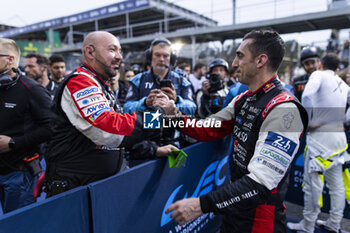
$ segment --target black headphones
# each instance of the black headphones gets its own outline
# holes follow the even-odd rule
[[[163,38],[165,39],[156,38],[151,42],[151,46],[145,51],[146,64],[151,64],[152,60],[153,47],[157,45],[157,44],[164,43],[170,46],[171,48],[171,42],[167,39]],[[170,66],[175,67],[177,57],[175,53],[171,52],[170,59]]]
[[[12,76],[8,74],[10,70],[8,70],[0,74],[0,88],[8,89],[13,86],[15,85],[18,80],[20,76],[21,72],[19,68],[16,69],[14,68],[11,69],[16,73],[16,77],[14,80]]]

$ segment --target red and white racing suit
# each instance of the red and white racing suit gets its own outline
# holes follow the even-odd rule
[[[124,114],[117,112],[113,95],[109,91],[108,87],[104,79],[85,64],[76,69],[61,85],[56,95],[54,110],[57,115],[54,126],[55,133],[49,144],[46,158],[47,166],[46,178],[48,186],[56,187],[60,185],[51,183],[59,180],[65,188],[57,191],[59,192],[102,179],[117,173],[120,169],[123,158],[123,153],[119,146],[123,143],[131,145],[136,144],[142,140],[155,138],[160,135],[158,130],[143,130],[142,113]],[[155,151],[158,146],[154,143],[152,148],[153,154],[148,157],[155,156]]]

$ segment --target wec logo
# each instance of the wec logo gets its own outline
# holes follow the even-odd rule
[[[195,190],[191,197],[199,197],[203,195],[208,193],[213,190],[214,184],[218,187],[224,184],[226,177],[226,175],[219,177],[223,167],[228,163],[228,156],[225,156],[222,160],[218,160],[210,164],[207,168],[202,175],[200,180],[197,185]],[[165,210],[174,202],[177,195],[183,186],[183,184],[181,184],[171,193],[163,209],[160,226],[162,227],[168,223],[172,220],[170,216],[172,212],[165,214]],[[188,192],[186,192],[183,198],[187,198],[188,196]],[[177,198],[177,199],[183,199],[181,198]]]

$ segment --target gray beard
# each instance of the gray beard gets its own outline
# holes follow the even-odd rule
[[[161,68],[155,68],[154,70],[157,75],[162,75],[167,73],[168,69],[168,68],[163,67]]]

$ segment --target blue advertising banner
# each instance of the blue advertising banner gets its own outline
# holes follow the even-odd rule
[[[83,186],[66,192],[48,199],[44,200],[39,203],[35,203],[22,208],[0,216],[0,233],[46,233],[48,232],[53,233],[90,233],[89,202],[89,198],[87,186]]]
[[[53,197],[0,216],[0,233],[33,232],[37,233],[51,232],[55,233],[66,232],[90,232],[107,233],[112,232],[193,233],[211,233],[216,232],[220,225],[222,219],[210,213],[205,214],[181,227],[176,223],[164,212],[170,205],[178,200],[189,197],[198,197],[211,191],[221,187],[229,182],[228,171],[228,158],[233,145],[229,136],[224,139],[208,143],[200,143],[183,149],[188,156],[180,168],[170,168],[167,159],[157,159],[128,170],[106,179],[81,187],[74,189]],[[303,195],[301,188],[303,173],[303,152],[301,148],[292,166],[290,186],[287,195],[287,200],[302,205]],[[328,211],[330,202],[327,189],[324,193],[324,207],[321,211]],[[343,216],[349,218],[349,209],[348,205]]]
[[[230,136],[225,139],[208,143],[203,143],[188,147],[184,150],[188,157],[180,168],[169,168],[167,159],[160,159],[146,163],[134,169],[131,169],[102,181],[89,185],[91,193],[91,204],[93,227],[93,232],[145,232],[145,228],[149,232],[155,233],[160,232],[165,233],[215,232],[219,227],[221,219],[210,213],[205,214],[181,227],[171,219],[169,214],[165,214],[165,210],[173,203],[178,200],[188,197],[198,197],[222,186],[229,181],[228,172],[228,155],[230,151],[231,142]]]

